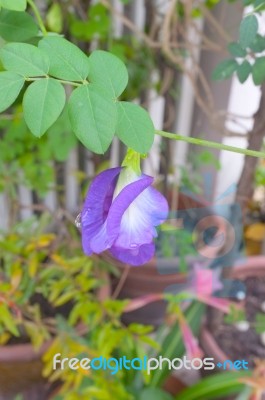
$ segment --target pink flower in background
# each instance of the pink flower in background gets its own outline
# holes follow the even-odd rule
[[[229,313],[231,308],[232,302],[223,298],[217,297],[213,295],[216,291],[223,289],[223,285],[220,280],[220,272],[218,271],[207,268],[205,268],[202,264],[196,263],[192,272],[191,282],[187,290],[191,293],[194,298],[203,303],[218,309],[225,313]]]
[[[204,268],[202,264],[196,263],[193,268],[191,282],[191,287],[194,292],[198,295],[211,296],[215,292],[222,289],[223,285],[220,280],[220,275],[219,271],[213,270],[208,268]]]
[[[202,358],[203,356],[203,352],[201,348],[199,347],[197,338],[195,337],[182,312],[180,312],[178,316],[179,324],[183,339],[184,344],[186,349],[187,355],[190,359],[197,358]]]

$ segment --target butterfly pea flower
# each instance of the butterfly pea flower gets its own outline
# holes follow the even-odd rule
[[[86,255],[90,255],[94,253],[99,254],[107,250],[111,253],[113,257],[121,261],[130,265],[137,266],[142,265],[149,261],[154,255],[155,249],[154,239],[157,235],[156,226],[160,225],[167,218],[168,210],[168,205],[164,196],[151,186],[153,182],[153,178],[139,172],[139,168],[134,168],[124,162],[123,167],[112,168],[104,171],[97,175],[91,184],[86,197],[81,214],[82,247]]]

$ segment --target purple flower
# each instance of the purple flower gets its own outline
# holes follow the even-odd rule
[[[120,167],[106,170],[98,175],[92,182],[85,200],[81,215],[82,237],[82,243],[85,254],[90,255],[94,253],[98,254],[108,249],[116,259],[135,266],[144,264],[152,258],[155,252],[154,239],[157,235],[155,227],[159,225],[167,218],[168,210],[168,205],[166,199],[156,190],[151,186],[153,178],[143,174],[139,176],[132,168],[126,167],[122,168]]]

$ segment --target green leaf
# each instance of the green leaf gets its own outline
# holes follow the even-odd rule
[[[246,50],[241,47],[239,43],[235,42],[230,42],[228,46],[228,50],[232,56],[237,57],[245,57],[247,53]]]
[[[19,337],[19,332],[14,317],[11,313],[7,306],[4,304],[0,304],[0,323],[2,323],[7,330],[15,336]],[[0,326],[1,328],[1,324]]]
[[[25,11],[27,6],[27,1],[25,0],[0,0],[0,6],[7,9],[17,11]]]
[[[96,50],[90,55],[89,60],[89,65],[90,69],[89,76],[89,80],[92,82],[103,85],[107,89],[111,90],[114,97],[118,97],[122,93],[126,87],[128,82],[128,73],[125,64],[117,57],[107,52],[99,50]]]
[[[61,37],[53,36],[49,36],[51,37],[46,37],[39,42],[39,48],[45,51],[50,60],[50,65],[49,74],[57,78],[73,81],[82,81],[86,79],[88,75],[89,70],[89,66],[88,57],[76,46],[65,39]]]
[[[49,69],[49,61],[46,56],[41,50],[34,46],[29,44],[19,43],[9,43],[3,47],[0,51],[0,58],[4,67],[8,70],[22,75],[26,77],[31,77],[42,76],[47,74]]]
[[[253,42],[251,43],[250,48],[252,50],[257,53],[259,53],[265,50],[265,38],[259,34],[257,34]]]
[[[24,84],[24,79],[20,75],[10,72],[0,72],[0,112],[1,112],[5,110],[9,107],[11,106],[18,96]]]
[[[27,40],[37,35],[38,33],[38,27],[35,22],[33,18],[28,14],[24,12],[10,11],[2,9],[0,13],[0,35],[4,40],[12,42],[22,42]]]
[[[66,108],[63,113],[52,127],[48,131],[48,141],[53,154],[56,161],[66,161],[69,156],[71,150],[76,147],[77,141],[76,137],[73,132],[71,126]]]
[[[109,12],[107,8],[101,4],[97,3],[90,6],[88,12],[88,16],[87,20],[82,20],[74,18],[71,19],[70,30],[73,36],[78,39],[86,41],[91,41],[93,38],[107,40],[109,34],[111,23]]]
[[[146,388],[142,390],[140,394],[139,400],[172,400],[172,396],[165,392],[164,390],[156,388]]]
[[[248,386],[246,386],[235,399],[236,400],[250,400],[251,396],[253,390],[252,387]]]
[[[234,324],[239,322],[244,321],[247,319],[246,315],[245,310],[239,309],[237,308],[233,305],[231,305],[230,309],[229,314],[225,315],[224,320],[226,324]]]
[[[61,7],[58,3],[53,3],[50,8],[47,14],[47,22],[48,26],[52,32],[61,33],[63,29],[63,16],[62,12]]]
[[[80,141],[90,150],[99,154],[103,154],[109,146],[111,142],[115,132],[117,117],[117,113],[115,104],[108,91],[107,91],[102,87],[95,84],[90,84],[88,85],[84,85],[74,90],[69,101],[69,114],[70,120],[73,130]]]
[[[265,8],[265,1],[263,0],[255,0],[254,5],[254,9],[258,12],[263,11]]]
[[[237,75],[240,82],[240,83],[244,83],[246,81],[250,74],[252,70],[252,67],[250,63],[246,60],[242,63],[243,64],[238,65],[237,70]]]
[[[116,133],[119,138],[126,146],[131,148],[140,153],[145,153],[149,151],[154,139],[154,134],[155,132],[153,123],[148,113],[141,107],[135,104],[127,102],[118,102],[118,122],[117,124]]]
[[[241,21],[239,31],[239,41],[240,43],[243,48],[248,48],[254,40],[256,36],[258,29],[258,21],[255,15],[248,15]]]
[[[174,400],[215,400],[219,398],[226,398],[227,396],[241,392],[245,387],[244,383],[240,383],[240,379],[244,378],[250,375],[251,372],[244,371],[246,372],[227,372],[219,373],[203,379],[196,384],[192,386],[181,392]]]
[[[227,59],[218,64],[215,68],[212,74],[212,79],[215,80],[222,80],[230,78],[234,71],[236,71],[238,63],[233,59]]]
[[[65,104],[65,92],[63,86],[57,81],[53,79],[42,79],[31,84],[28,88],[24,96],[23,103],[24,118],[31,132],[38,137],[42,136],[53,123],[57,120],[63,109]]]
[[[253,80],[256,85],[259,85],[263,83],[265,79],[265,58],[264,56],[262,57],[257,58],[252,68],[252,74]]]

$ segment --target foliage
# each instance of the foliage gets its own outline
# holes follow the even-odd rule
[[[1,140],[0,153],[0,191],[4,190],[10,194],[11,198],[16,199],[16,185],[22,184],[31,189],[35,190],[39,196],[43,196],[55,186],[55,174],[54,163],[59,164],[67,159],[71,150],[76,146],[76,139],[72,132],[68,116],[65,111],[53,126],[48,130],[47,135],[37,141],[31,134],[21,115],[21,108],[17,107],[14,111],[12,119],[1,120],[0,125],[1,131],[0,136]]]
[[[46,377],[52,373],[51,364],[53,354],[60,352],[65,356],[82,354],[108,357],[119,353],[123,355],[143,354],[147,342],[149,346],[158,346],[146,335],[151,331],[152,327],[133,324],[127,328],[121,323],[120,316],[128,302],[105,298],[101,299],[97,294],[100,288],[105,285],[104,272],[108,270],[103,262],[83,255],[78,244],[72,239],[70,247],[68,237],[58,239],[55,234],[45,233],[44,229],[51,221],[48,216],[44,215],[39,222],[35,219],[28,220],[15,226],[11,233],[0,235],[0,285],[1,297],[0,330],[0,344],[6,344],[13,335],[24,339],[29,337],[35,348],[39,349],[43,342],[53,337],[53,343],[45,356],[46,367],[44,371]],[[63,398],[67,399],[74,395],[91,395],[95,399],[105,398],[110,399],[116,396],[120,399],[129,399],[132,397],[125,391],[125,384],[132,382],[133,376],[128,376],[126,381],[122,383],[123,372],[114,377],[107,371],[97,373],[93,376],[88,376],[71,371],[58,370],[52,374],[51,380],[61,378],[66,382],[62,389]]]
[[[255,184],[257,187],[264,186],[265,184],[265,165],[263,160],[261,160],[258,165],[255,172]]]
[[[116,396],[120,399],[132,399],[138,396],[155,394],[159,399],[170,398],[159,388],[169,372],[165,367],[152,375],[152,382],[144,370],[141,376],[137,370],[128,372],[124,369],[113,376],[107,370],[95,371],[91,374],[67,369],[52,370],[53,355],[60,352],[62,357],[81,357],[85,355],[92,357],[120,357],[125,356],[129,359],[150,354],[169,357],[182,356],[184,349],[177,319],[169,331],[165,325],[163,339],[160,344],[158,338],[152,339],[149,335],[153,328],[135,323],[128,326],[122,325],[121,316],[127,304],[128,300],[115,300],[108,297],[103,298],[99,295],[101,286],[106,285],[106,274],[110,268],[102,260],[89,258],[82,254],[76,237],[68,231],[62,230],[58,231],[59,237],[53,233],[47,233],[51,220],[50,216],[44,214],[39,220],[33,218],[18,224],[7,234],[2,233],[0,237],[0,287],[1,297],[0,330],[0,344],[6,344],[14,336],[23,340],[30,339],[36,350],[47,340],[52,338],[52,343],[44,357],[45,366],[43,374],[53,380],[61,379],[64,383],[57,398],[72,399],[74,395],[82,397],[89,396],[95,400],[103,398],[110,399]],[[194,331],[198,332],[204,307],[196,303],[188,309],[186,317]],[[156,389],[147,389],[151,383]],[[63,231],[67,233],[62,236]]]
[[[263,83],[265,79],[265,58],[263,54],[265,47],[265,36],[259,33],[259,26],[258,19],[256,14],[260,13],[264,8],[264,1],[249,1],[244,5],[253,5],[253,11],[242,19],[239,29],[239,41],[229,43],[228,47],[228,51],[233,58],[228,59],[217,65],[212,74],[213,79],[217,80],[221,80],[229,78],[236,72],[240,83],[244,83],[251,75],[255,85],[259,85]]]
[[[115,133],[128,146],[138,151],[147,152],[152,144],[154,135],[154,127],[147,113],[139,106],[119,102],[118,97],[124,90],[128,81],[128,77],[126,68],[122,61],[109,53],[102,51],[95,51],[88,57],[76,46],[60,36],[53,36],[47,35],[39,41],[38,47],[25,43],[9,43],[3,46],[0,52],[0,59],[6,71],[0,74],[0,82],[3,95],[0,100],[0,108],[3,112],[13,103],[18,96],[25,81],[31,83],[26,89],[23,99],[23,113],[26,123],[30,130],[35,136],[40,137],[57,121],[65,105],[65,92],[62,84],[77,87],[71,94],[68,105],[70,121],[73,131],[82,143],[89,149],[96,153],[104,153],[108,148]]]
[[[216,374],[209,377],[203,379],[199,382],[186,390],[181,392],[179,396],[176,397],[176,400],[215,400],[222,397],[234,394],[239,393],[243,390],[245,385],[239,380],[251,374],[248,372],[225,372],[220,374]]]
[[[179,269],[179,272],[188,272],[188,266],[186,260],[187,256],[195,256],[197,253],[194,247],[194,238],[192,233],[185,229],[180,229],[169,224],[164,223],[159,231],[159,235],[156,241],[156,253],[159,258],[164,259],[178,257],[178,261],[179,265],[175,267]]]

